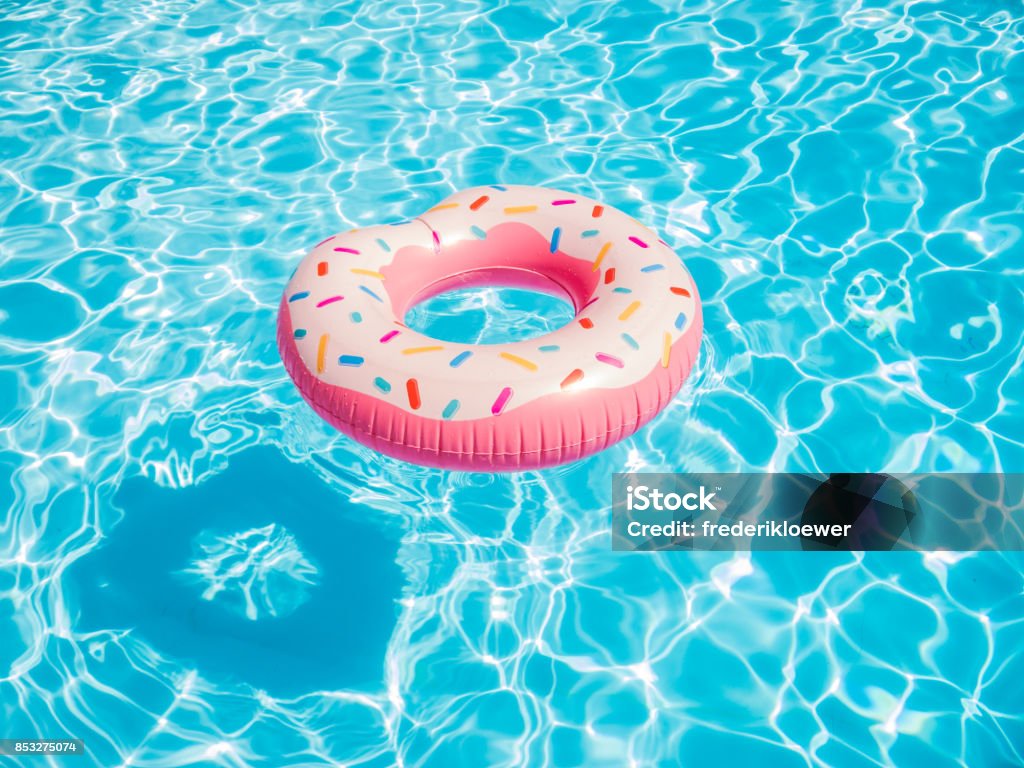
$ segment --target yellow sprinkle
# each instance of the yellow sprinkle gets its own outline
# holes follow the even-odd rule
[[[432,212],[442,210],[456,208],[459,206],[459,203],[445,203],[432,208],[427,212]]]
[[[439,344],[435,346],[428,346],[408,348],[403,350],[402,354],[409,355],[442,350],[445,348]]]
[[[507,352],[501,352],[498,356],[504,359],[517,364],[531,371],[535,371],[538,370],[538,366],[534,363],[526,359]]]
[[[383,280],[385,276],[381,273],[376,271],[358,268],[352,268],[350,271],[354,274],[366,276],[376,278]]]
[[[595,261],[593,262],[592,271],[598,271],[603,260],[610,248],[612,244],[610,241],[605,243],[600,250]]]
[[[317,373],[322,373],[324,370],[324,364],[327,344],[329,338],[328,334],[322,334],[319,340],[317,351],[316,366]]]
[[[661,360],[662,367],[668,368],[671,350],[671,335],[669,332],[665,332],[663,338],[663,346]]]
[[[525,206],[513,206],[504,208],[504,213],[508,214],[527,213],[536,211],[539,206],[533,205],[527,205]]]
[[[618,318],[620,321],[624,321],[628,319],[636,310],[640,308],[642,302],[638,301],[634,301],[620,314]]]

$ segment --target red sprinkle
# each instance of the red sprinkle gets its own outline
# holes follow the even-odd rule
[[[488,195],[483,195],[470,204],[469,209],[475,211],[482,207],[490,199]]]
[[[670,287],[670,291],[674,294],[682,296],[687,297],[691,296],[690,292],[686,289],[681,287],[674,287]]]
[[[615,277],[615,268],[611,268],[606,270],[605,274],[604,283],[606,284],[610,284],[614,281]]]
[[[407,379],[406,385],[408,398],[410,406],[413,410],[418,410],[421,405],[421,399],[417,380],[415,378]]]
[[[592,218],[598,218],[602,215],[604,208],[602,205],[594,205],[592,212]]]
[[[325,276],[328,272],[328,262],[318,262],[317,272],[318,276]]]
[[[561,389],[566,389],[583,379],[585,373],[580,369],[574,369],[561,383]]]
[[[578,323],[585,329],[590,329],[594,327],[593,321],[589,318],[581,318]]]

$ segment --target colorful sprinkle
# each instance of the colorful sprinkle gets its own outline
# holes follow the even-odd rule
[[[443,210],[457,208],[459,205],[459,203],[444,203],[436,206],[428,210],[428,213]]]
[[[380,238],[376,238],[376,242],[381,248],[384,252],[390,253],[391,249],[388,243]]]
[[[561,382],[560,388],[564,390],[570,387],[580,381],[584,378],[584,372],[580,369],[576,368]]]
[[[506,191],[507,187],[500,185],[489,185],[492,186],[490,187],[499,191]]]
[[[307,329],[296,329],[293,334],[296,339],[300,339],[304,338],[307,334]]]
[[[335,303],[344,299],[344,297],[340,295],[336,295],[322,300],[316,304],[316,307],[319,308]]]
[[[509,387],[504,387],[493,404],[491,408],[492,415],[499,415],[504,409],[513,394],[513,390]]]
[[[674,287],[670,287],[670,291],[674,294],[686,297],[690,297],[691,295],[687,289],[680,287],[672,286]]]
[[[624,363],[620,358],[604,353],[598,353],[594,356],[598,361],[619,368],[624,368]]]
[[[476,211],[490,200],[489,196],[484,195],[476,199],[470,206],[469,205],[470,210]]]
[[[317,268],[317,276],[324,276],[328,274],[328,263],[323,261],[318,263]]]
[[[440,253],[441,243],[440,237],[437,231],[432,231],[433,247],[435,254]]]
[[[319,247],[334,239],[335,235],[332,235],[319,243],[314,247]]]
[[[360,251],[355,249],[344,247],[337,247],[333,249],[336,252],[347,253],[355,255],[359,255]]]
[[[401,354],[410,355],[444,350],[444,347],[440,345],[431,345],[429,346],[415,347],[403,349]]]
[[[338,359],[339,364],[343,366],[356,367],[362,366],[365,361],[364,357],[353,355],[341,355]]]
[[[628,288],[619,286],[612,290],[615,293],[624,294],[628,294],[632,293],[632,290]]]
[[[456,368],[462,365],[465,361],[471,357],[473,353],[470,351],[463,351],[454,357],[449,363],[450,367]]]
[[[671,334],[668,332],[664,332],[661,361],[662,367],[668,368],[671,351]]]
[[[539,206],[533,205],[526,205],[524,206],[513,206],[504,208],[504,214],[510,214],[527,213],[536,211]]]
[[[640,271],[646,273],[660,271],[664,269],[664,265],[659,263],[660,264],[652,264],[641,268]]]
[[[390,392],[392,388],[391,384],[386,380],[380,377],[376,377],[373,382],[377,389],[386,394]]]
[[[604,244],[600,250],[592,266],[592,271],[598,271],[603,260],[611,247],[612,243],[609,241]]]
[[[641,307],[642,302],[638,300],[630,303],[624,311],[619,315],[618,319],[621,321],[625,321]]]
[[[539,368],[535,363],[519,356],[508,352],[502,352],[498,355],[503,359],[512,362],[525,368],[531,371],[535,371]]]
[[[485,230],[475,225],[471,225],[470,229],[473,234],[480,239],[486,239],[487,234]]]
[[[400,331],[396,330],[393,330],[386,333],[379,339],[379,343],[387,343],[400,334]]]
[[[550,247],[550,252],[553,253],[557,252],[560,239],[561,235],[561,227],[555,227],[553,231],[551,236]]]
[[[458,410],[460,406],[460,402],[456,399],[449,402],[442,413],[442,418],[446,420],[452,418]]]
[[[598,235],[600,231],[596,229],[592,229],[590,230],[586,230],[581,233],[581,238],[588,238],[593,237]]]
[[[351,268],[350,272],[357,275],[366,276],[375,278],[383,280],[385,276],[381,273],[377,271],[370,270],[359,268]]]
[[[685,313],[680,312],[677,316],[675,323],[675,327],[677,330],[681,330],[687,321],[687,317]]]
[[[407,379],[406,386],[408,399],[410,406],[413,410],[418,410],[422,403],[417,380],[414,378]]]
[[[628,239],[635,244],[643,248],[648,248],[648,244],[639,238],[631,235]]]
[[[595,205],[592,210],[592,218],[598,218],[602,215],[604,208],[602,205]]]
[[[329,337],[327,334],[322,334],[320,338],[318,344],[316,362],[316,369],[317,373],[322,373],[324,369],[324,364],[327,344]]]
[[[560,349],[559,345],[545,345],[538,348],[539,352],[554,352]]]
[[[310,291],[303,291],[293,294],[289,299],[289,303],[306,298],[310,295]]]
[[[383,299],[373,291],[366,286],[360,285],[360,289],[378,301],[383,303]]]
[[[575,204],[577,200],[571,199],[562,199],[558,200],[552,201],[551,205],[556,206]]]
[[[355,323],[361,323],[363,318],[360,312],[352,312],[350,315],[350,319]]]
[[[616,272],[614,267],[609,269],[605,271],[604,283],[609,284],[614,281]]]
[[[627,333],[620,334],[624,341],[631,347],[634,349],[639,349],[639,344],[634,337]]]
[[[593,321],[589,318],[581,318],[578,323],[585,329],[593,329],[594,325]]]

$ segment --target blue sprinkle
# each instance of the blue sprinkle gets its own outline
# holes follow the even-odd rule
[[[623,294],[628,294],[632,292],[631,289],[624,287],[616,287],[612,292]]]
[[[357,367],[361,366],[365,361],[364,357],[352,355],[341,355],[338,359],[339,364],[344,366]]]
[[[355,323],[361,323],[363,319],[361,313],[357,312],[352,312],[350,315],[351,320]]]
[[[467,350],[462,352],[453,358],[450,362],[450,367],[456,368],[463,364],[473,353]]]
[[[379,246],[386,252],[390,253],[391,249],[387,242],[386,243],[383,239],[377,238],[376,241]]]
[[[659,271],[665,268],[663,264],[653,264],[641,268],[640,272],[654,272]]]
[[[588,238],[596,236],[599,234],[599,230],[595,229],[590,230],[582,231],[581,236],[583,238]]]
[[[557,351],[561,348],[557,345],[547,345],[537,348],[542,352],[552,352]]]
[[[306,298],[310,295],[310,291],[303,291],[293,294],[289,299],[289,303]]]
[[[551,253],[555,253],[558,249],[559,242],[561,234],[561,227],[555,227],[552,233],[551,239],[550,250]]]
[[[366,286],[360,285],[360,289],[374,298],[378,301],[383,303],[383,299]]]
[[[622,336],[623,339],[628,345],[634,349],[639,349],[639,344],[631,335],[627,333],[623,333]]]
[[[294,338],[299,339],[303,338],[307,335],[307,331],[304,329],[296,329],[294,332]]]
[[[687,321],[687,317],[685,313],[680,312],[677,317],[675,323],[675,327],[677,330],[681,330]]]
[[[491,188],[501,191],[506,191],[506,187],[501,185],[491,185]]]
[[[451,418],[458,411],[460,404],[457,399],[453,400],[447,405],[442,413],[442,418],[447,420]]]
[[[374,385],[382,392],[386,394],[390,392],[392,388],[390,383],[386,380],[380,377],[376,377],[374,380]]]
[[[470,228],[471,232],[475,235],[480,239],[486,239],[486,233],[483,229],[473,224]]]

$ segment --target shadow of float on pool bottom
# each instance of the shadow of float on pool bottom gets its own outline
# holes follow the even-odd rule
[[[67,582],[77,630],[130,629],[165,656],[193,666],[211,682],[244,682],[276,696],[293,696],[316,690],[381,686],[385,650],[395,624],[403,577],[396,560],[399,543],[370,522],[373,511],[359,508],[332,491],[321,479],[269,448],[255,448],[233,456],[226,470],[196,486],[182,489],[165,489],[141,477],[126,481],[114,499],[125,515],[103,545],[68,568]]]

